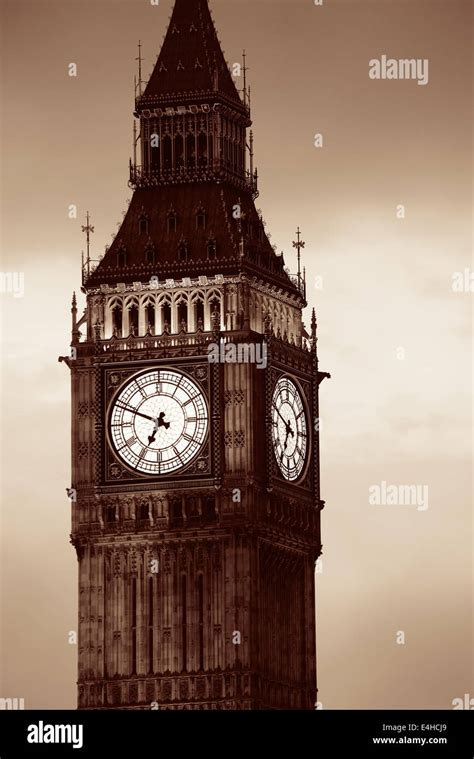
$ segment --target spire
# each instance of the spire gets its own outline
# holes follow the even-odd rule
[[[150,106],[150,101],[166,101],[170,96],[183,95],[192,95],[198,98],[201,94],[219,92],[226,100],[245,109],[230,73],[219,42],[208,5],[207,0],[176,0],[167,33],[162,48],[142,97],[138,99],[137,109]]]

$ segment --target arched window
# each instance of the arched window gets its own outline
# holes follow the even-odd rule
[[[154,264],[156,263],[156,259],[155,250],[153,243],[148,243],[145,248],[145,255],[146,263],[149,264]]]
[[[150,131],[150,145],[151,167],[153,172],[159,172],[160,168],[160,157],[159,134],[159,130],[157,126],[156,122],[153,122],[152,128]]]
[[[199,165],[203,166],[207,164],[207,137],[205,133],[200,133],[198,139],[198,159]]]
[[[204,330],[204,302],[200,299],[195,302],[195,319],[196,329]]]
[[[137,305],[133,304],[129,309],[129,330],[131,335],[138,335],[139,323],[139,310]]]
[[[187,304],[182,300],[178,305],[177,311],[178,325],[178,329],[180,332],[183,328],[187,332],[188,326],[188,309]]]
[[[139,221],[139,233],[140,235],[144,234],[148,234],[149,228],[148,217],[144,214],[140,216]]]
[[[181,134],[177,134],[175,137],[175,163],[176,167],[181,168],[184,164],[184,145],[183,138]]]
[[[186,262],[188,258],[188,254],[187,245],[185,242],[181,242],[178,248],[178,260],[181,262]]]
[[[171,138],[169,135],[165,135],[163,139],[163,151],[164,169],[169,171],[172,167],[172,151]]]
[[[167,231],[170,232],[176,232],[177,226],[177,219],[176,214],[173,210],[168,213],[167,220]]]
[[[146,520],[150,517],[148,513],[149,509],[148,503],[144,502],[140,502],[139,504],[138,511],[138,519],[144,521],[142,520]]]
[[[155,319],[156,319],[155,309],[154,305],[149,303],[145,307],[145,321],[146,331],[154,335],[156,327],[156,323]]]
[[[162,319],[163,331],[170,331],[171,327],[171,303],[164,303],[161,308],[162,308]]]
[[[190,167],[194,167],[196,162],[195,147],[195,138],[193,133],[188,133],[186,140],[186,144],[187,166]]]
[[[123,321],[123,311],[121,303],[116,302],[112,308],[112,330],[114,335],[118,337],[122,337]]]
[[[120,247],[117,253],[117,265],[120,269],[121,268],[125,267],[127,264],[127,255],[126,250],[124,247]]]
[[[214,260],[217,256],[217,249],[216,242],[214,239],[210,239],[207,244],[207,258],[210,260]]]
[[[105,518],[105,522],[110,523],[115,522],[116,518],[116,508],[114,505],[110,505],[106,507]]]
[[[216,519],[215,506],[215,500],[213,496],[208,496],[204,498],[203,505],[203,515],[206,521],[213,521]]]
[[[205,210],[201,208],[197,211],[196,216],[196,229],[205,229],[206,225],[206,215]]]
[[[213,317],[216,312],[219,316],[219,323],[220,321],[220,315],[221,305],[220,296],[215,292],[208,294],[209,313],[211,322],[211,328],[213,324]]]

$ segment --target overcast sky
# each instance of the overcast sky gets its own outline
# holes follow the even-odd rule
[[[256,163],[260,173],[260,207],[274,242],[294,270],[293,242],[298,224],[303,233],[310,305],[318,308],[320,368],[333,376],[321,386],[324,569],[317,579],[319,697],[325,708],[450,708],[453,699],[472,691],[472,292],[452,292],[452,274],[472,268],[470,2],[326,0],[321,8],[309,0],[214,0],[212,8],[228,63],[238,61],[245,46],[252,92]],[[70,391],[68,370],[56,358],[69,351],[71,290],[80,290],[81,227],[87,208],[92,213],[94,255],[102,253],[126,207],[128,160],[131,150],[134,60],[141,37],[147,73],[158,53],[173,3],[165,0],[153,8],[147,0],[91,2],[2,1],[2,65],[3,76],[2,271],[25,273],[25,297],[1,294],[2,316],[2,648],[4,677],[0,697],[24,697],[26,708],[74,708],[77,648],[68,644],[68,631],[77,629],[76,557],[68,542],[71,509],[64,490],[70,483]],[[383,56],[429,60],[429,83],[423,87],[412,80],[370,80],[369,60]],[[382,483],[428,486],[428,508],[369,504],[369,487]],[[67,76],[68,63],[77,63],[78,77]],[[68,219],[68,205],[78,206],[78,219]],[[323,135],[323,148],[313,147],[316,133]],[[396,643],[398,632],[405,632],[405,644]]]

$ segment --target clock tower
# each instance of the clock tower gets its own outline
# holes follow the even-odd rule
[[[134,158],[130,161],[131,203],[113,242],[94,268],[88,252],[81,283],[87,306],[79,318],[75,296],[72,305],[72,353],[67,359],[72,383],[72,539],[78,558],[79,638],[78,703],[81,709],[314,709],[316,700],[315,563],[321,551],[320,527],[318,387],[325,374],[318,371],[315,311],[308,335],[301,319],[307,296],[299,259],[303,244],[297,237],[298,273],[292,277],[270,243],[254,201],[258,194],[247,88],[237,90],[219,44],[206,0],[176,0],[166,37],[149,82],[136,85]]]

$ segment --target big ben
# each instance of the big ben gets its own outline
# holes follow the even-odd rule
[[[148,83],[138,82],[134,114],[134,155],[130,162],[131,203],[114,239],[95,269],[86,259],[81,283],[87,306],[81,317],[73,297],[71,374],[72,392],[72,540],[78,559],[79,635],[78,704],[80,709],[314,709],[317,701],[316,661],[315,564],[321,552],[319,450],[319,386],[325,375],[318,366],[315,310],[307,333],[303,321],[307,289],[299,258],[304,244],[297,235],[298,272],[291,276],[282,255],[274,251],[254,202],[258,194],[247,87],[238,90],[221,49],[206,0],[176,0],[163,46]]]

